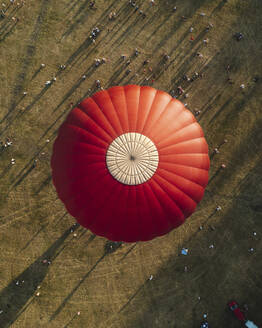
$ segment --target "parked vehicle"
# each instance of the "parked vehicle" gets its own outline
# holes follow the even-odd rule
[[[207,321],[203,321],[205,322],[202,322],[200,328],[209,328],[209,325]]]
[[[251,321],[246,319],[243,311],[241,310],[240,310],[239,306],[236,301],[232,301],[228,303],[229,308],[234,314],[236,318],[244,323],[247,328],[259,328],[258,326]]]
[[[249,328],[260,328],[252,322],[253,321],[248,320],[245,322],[245,326]]]
[[[238,302],[232,301],[228,303],[228,305],[230,309],[234,314],[237,319],[243,322],[244,321],[246,321],[245,315],[244,315],[243,311],[241,311],[237,303]]]

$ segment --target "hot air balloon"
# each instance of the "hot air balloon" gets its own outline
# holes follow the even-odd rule
[[[208,147],[203,131],[192,113],[179,101],[173,98],[167,93],[148,86],[129,85],[112,87],[98,92],[83,101],[69,113],[66,119],[59,129],[57,138],[54,143],[51,161],[52,177],[58,196],[64,204],[68,212],[84,227],[91,230],[96,235],[103,236],[112,241],[122,241],[126,242],[147,241],[167,233],[181,225],[194,211],[203,196],[208,180],[208,172],[210,164],[208,153]]]

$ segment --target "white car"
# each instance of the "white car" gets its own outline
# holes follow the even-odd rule
[[[249,328],[260,328],[252,322],[253,321],[248,320],[245,322],[245,326]]]

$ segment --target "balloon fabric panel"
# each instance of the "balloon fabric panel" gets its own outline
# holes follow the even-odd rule
[[[162,149],[162,148],[167,147],[174,144],[185,141],[197,138],[200,138],[204,136],[203,131],[197,122],[192,122],[194,123],[189,124],[175,132],[176,133],[171,134],[166,138],[164,140],[160,139],[160,135],[159,138],[158,147]]]
[[[111,99],[112,104],[113,104],[118,117],[122,127],[123,133],[125,133],[129,131],[129,125],[127,107],[126,100],[125,91],[124,87],[116,86],[117,87],[113,87],[108,90],[108,93]]]
[[[101,91],[99,92],[93,96],[93,99],[101,110],[106,119],[110,124],[114,130],[117,136],[123,134],[123,129],[121,125],[121,122],[114,107],[114,105],[111,100],[109,93],[106,91]]]
[[[150,112],[152,105],[157,94],[157,90],[154,89],[149,87],[141,87],[139,104],[137,122],[136,127],[136,131],[142,133],[142,131],[146,122],[148,116]]]

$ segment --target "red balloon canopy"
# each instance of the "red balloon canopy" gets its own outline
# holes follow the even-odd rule
[[[183,104],[166,93],[147,86],[128,85],[114,87],[96,93],[83,101],[71,111],[61,126],[53,147],[51,162],[53,182],[59,197],[71,215],[75,217],[80,224],[94,233],[114,241],[123,241],[127,242],[146,241],[165,234],[182,224],[194,211],[198,202],[202,199],[208,180],[208,172],[210,164],[208,153],[208,146],[201,128],[194,116]]]

